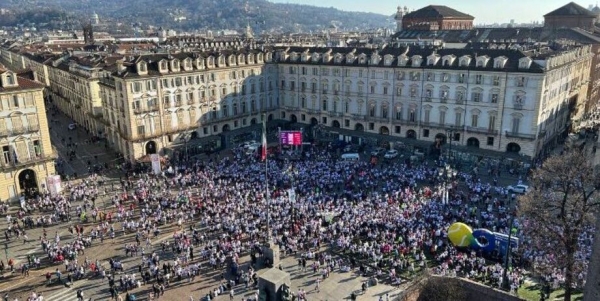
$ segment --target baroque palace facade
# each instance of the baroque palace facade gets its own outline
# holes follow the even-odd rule
[[[0,161],[0,200],[12,199],[18,197],[23,193],[31,193],[35,190],[45,188],[47,178],[55,174],[54,160],[57,156],[51,145],[49,131],[46,116],[43,93],[44,85],[18,76],[13,72],[0,67],[0,146],[2,150],[2,157]]]
[[[460,49],[406,46],[382,48],[323,48],[283,47],[258,50],[251,47],[226,50],[196,51],[119,57],[84,54],[67,54],[54,59],[2,49],[3,62],[9,60],[22,68],[28,67],[47,83],[52,100],[79,124],[106,139],[129,160],[135,160],[152,153],[167,154],[168,149],[178,148],[191,139],[211,137],[259,123],[263,113],[270,120],[282,120],[440,143],[447,143],[449,134],[453,144],[476,147],[499,152],[511,152],[534,158],[540,154],[544,147],[568,130],[571,117],[588,98],[592,54],[591,46],[572,46],[558,50],[537,46],[528,50],[502,46],[483,49]]]
[[[548,142],[567,130],[575,102],[586,102],[591,60],[591,46],[580,46],[567,51],[545,53],[507,49],[432,49],[413,47],[374,49],[314,49],[292,48],[282,49],[276,52],[279,75],[281,119],[388,135],[445,143],[450,139],[455,144],[477,147],[494,151],[519,153],[534,159]]]

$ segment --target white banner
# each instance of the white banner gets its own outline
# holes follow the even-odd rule
[[[296,201],[296,196],[294,188],[290,188],[292,189],[288,189],[288,194],[289,200],[291,203],[295,203]]]
[[[55,196],[61,193],[62,191],[61,179],[59,175],[52,175],[47,178],[47,188],[51,195]]]
[[[151,157],[152,169],[155,174],[159,174],[161,173],[161,169],[160,158],[158,154],[151,154],[150,157]]]

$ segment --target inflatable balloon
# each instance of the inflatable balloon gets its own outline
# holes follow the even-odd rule
[[[495,234],[491,231],[487,229],[475,229],[473,232],[474,239],[473,244],[470,246],[475,249],[481,249],[482,251],[491,252],[496,248],[496,241],[495,243],[496,238]]]
[[[467,247],[471,245],[473,238],[473,232],[471,228],[467,225],[463,223],[457,222],[451,225],[448,229],[448,237],[454,246],[459,247]]]

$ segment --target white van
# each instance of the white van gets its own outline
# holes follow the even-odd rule
[[[341,159],[344,161],[357,161],[361,158],[360,157],[358,153],[345,153],[347,154],[342,154]]]

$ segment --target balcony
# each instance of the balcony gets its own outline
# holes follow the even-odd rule
[[[363,121],[367,120],[367,116],[360,114],[352,114],[352,118],[357,121]]]
[[[467,132],[484,134],[491,135],[496,135],[498,134],[498,130],[485,128],[473,127],[468,126],[467,128]]]
[[[389,118],[385,117],[370,116],[366,118],[368,119],[366,120],[370,121],[386,123],[388,123],[390,122]]]
[[[133,141],[142,141],[163,136],[163,132],[160,130],[156,130],[153,132],[149,132],[139,133],[132,138]]]
[[[19,127],[5,130],[0,132],[0,138],[4,138],[23,134],[36,132],[39,131],[39,125],[28,125],[30,126]]]
[[[343,117],[343,113],[340,112],[330,111],[329,110],[328,115],[331,117]]]
[[[528,139],[533,140],[536,138],[535,134],[529,134],[513,132],[505,131],[506,138],[507,137],[513,138]]]
[[[58,158],[58,154],[56,150],[52,148],[52,152],[49,154],[44,154],[36,155],[29,157],[11,158],[7,163],[4,159],[0,163],[0,169],[5,170],[16,168],[21,168],[57,159]]]
[[[284,106],[283,109],[289,112],[295,112],[299,111],[299,108],[292,106]]]
[[[195,101],[193,100],[188,100],[187,103],[189,105],[194,105],[195,103]]]
[[[523,105],[521,104],[514,104],[513,107],[514,110],[523,110]]]
[[[135,115],[136,114],[140,114],[157,111],[159,109],[158,106],[153,106],[149,107],[142,107],[134,108],[133,110]]]
[[[307,109],[307,112],[310,114],[320,114],[321,112],[320,110],[314,109]]]

